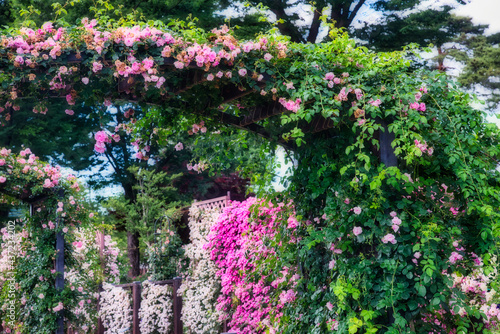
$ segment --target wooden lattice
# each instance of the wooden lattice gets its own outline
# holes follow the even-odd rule
[[[226,207],[229,205],[230,196],[230,192],[228,192],[226,196],[219,197],[203,201],[195,202],[191,206],[197,207],[201,210],[207,210],[218,209],[221,211]]]

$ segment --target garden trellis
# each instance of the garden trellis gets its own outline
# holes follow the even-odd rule
[[[72,262],[71,252],[67,253],[73,246],[64,240],[66,235],[71,242],[75,237],[67,233],[83,224],[90,214],[81,204],[78,198],[79,184],[74,176],[62,177],[59,169],[42,162],[28,149],[23,149],[18,156],[5,148],[0,151],[2,179],[0,191],[8,200],[30,204],[30,217],[24,225],[22,232],[17,232],[23,237],[23,248],[16,250],[14,271],[15,281],[19,287],[19,294],[15,300],[17,321],[22,318],[40,333],[49,332],[64,333],[64,311],[76,303],[67,298],[75,296],[64,283],[65,264],[70,266]],[[31,302],[31,308],[21,306],[21,295],[23,300]],[[6,328],[15,329],[10,323]]]
[[[289,44],[285,37],[269,34],[260,36],[254,41],[237,42],[226,26],[208,33],[192,27],[149,25],[101,28],[96,20],[83,20],[81,25],[56,29],[50,22],[37,30],[26,28],[1,37],[0,60],[1,81],[0,108],[5,123],[19,108],[29,108],[38,114],[50,114],[66,109],[69,118],[84,105],[103,115],[109,106],[124,100],[138,105],[141,112],[116,128],[104,128],[96,137],[96,152],[105,152],[119,137],[120,131],[136,131],[138,159],[149,160],[147,145],[168,141],[168,128],[177,125],[180,116],[195,124],[202,121],[214,132],[224,124],[251,131],[293,149],[297,164],[289,180],[288,196],[293,197],[297,212],[299,243],[295,254],[281,254],[274,264],[300,267],[302,276],[296,287],[302,297],[286,304],[280,318],[286,321],[278,325],[282,333],[323,333],[333,322],[340,330],[395,333],[406,328],[423,328],[431,332],[433,324],[425,320],[431,315],[446,312],[452,299],[458,309],[441,322],[462,331],[483,326],[470,318],[479,315],[449,283],[451,273],[469,274],[473,269],[475,256],[480,257],[486,273],[493,270],[499,233],[498,218],[500,177],[497,168],[500,155],[498,127],[484,122],[482,113],[470,107],[472,100],[441,73],[413,70],[405,56],[410,52],[374,53],[358,46],[341,31],[332,30],[330,43],[311,45]],[[468,317],[457,317],[459,307],[467,310]],[[276,246],[276,252],[287,251]]]

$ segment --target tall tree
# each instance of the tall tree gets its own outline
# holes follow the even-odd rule
[[[457,16],[452,13],[453,7],[444,5],[441,9],[428,9],[401,16],[397,13],[393,13],[383,18],[379,24],[366,24],[362,27],[353,31],[354,35],[366,43],[368,47],[381,51],[391,51],[401,49],[405,46],[411,43],[416,43],[422,46],[426,46],[432,44],[436,47],[438,55],[434,59],[437,65],[435,66],[438,70],[445,71],[444,60],[450,53],[449,49],[456,49],[456,41],[459,36],[471,34],[477,35],[482,34],[488,25],[474,25],[470,17],[463,17]],[[448,49],[444,44],[450,43]]]
[[[257,6],[261,3],[268,8],[276,18],[278,28],[282,34],[290,36],[293,42],[305,43],[308,42],[312,43],[321,42],[320,33],[322,29],[328,30],[328,26],[323,24],[322,17],[324,15],[326,19],[331,20],[336,28],[350,28],[355,23],[359,13],[370,8],[375,11],[382,12],[386,15],[400,15],[406,11],[417,8],[415,7],[424,1],[420,0],[378,0],[370,4],[365,0],[320,0],[315,2],[313,7],[308,1],[300,0],[267,0],[263,1],[253,0],[249,0],[252,5]],[[312,13],[304,12],[304,8],[311,8]],[[463,0],[455,0],[459,3],[463,3]]]
[[[457,60],[462,62],[465,66],[458,78],[459,82],[467,87],[472,88],[479,94],[486,98],[489,109],[498,109],[500,102],[500,32],[490,36],[476,35],[462,35],[458,40],[466,47],[454,50],[453,54]]]

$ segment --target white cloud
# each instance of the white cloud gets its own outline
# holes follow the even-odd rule
[[[489,24],[489,28],[485,33],[490,34],[500,32],[500,21],[498,17],[500,10],[500,0],[469,0],[471,2],[466,5],[461,6],[455,10],[455,14],[463,16],[471,16],[473,19],[473,23],[478,24]]]

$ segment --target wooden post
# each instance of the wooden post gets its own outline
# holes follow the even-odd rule
[[[175,277],[173,280],[173,333],[176,334],[182,334],[183,332],[183,325],[181,320],[182,302],[182,297],[177,295],[178,290],[180,287],[182,282],[182,278],[180,277]]]
[[[140,334],[139,320],[139,312],[141,301],[141,282],[137,281],[133,283],[132,288],[133,310],[133,323],[132,334]]]
[[[97,330],[96,334],[104,334],[105,330],[100,316],[98,316],[97,329]],[[97,301],[97,311],[99,314],[100,308],[100,295],[103,290],[102,283],[100,283],[99,286],[99,295]]]

